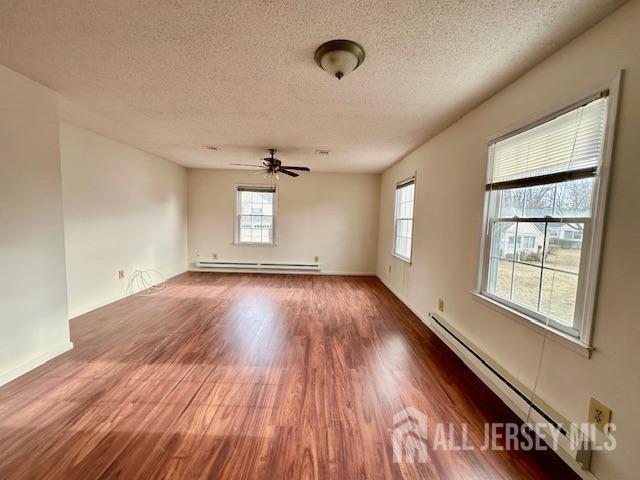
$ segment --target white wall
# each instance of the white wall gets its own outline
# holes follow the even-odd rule
[[[0,385],[70,348],[65,279],[65,261],[59,153],[57,94],[0,65],[0,340]]]
[[[438,297],[445,299],[445,319],[521,382],[532,389],[542,345],[541,334],[472,299],[470,292],[475,288],[479,263],[481,219],[486,163],[487,139],[532,116],[563,105],[580,95],[592,92],[596,85],[612,80],[620,69],[626,69],[623,83],[611,182],[594,339],[595,351],[589,360],[558,342],[546,341],[542,355],[542,369],[537,390],[541,399],[572,421],[586,421],[589,397],[594,396],[612,408],[618,443],[615,451],[594,453],[592,471],[601,479],[636,479],[640,468],[638,441],[640,434],[640,411],[637,406],[640,393],[640,228],[640,79],[640,2],[633,1],[616,12],[389,169],[382,177],[378,266],[378,275],[401,295],[423,316],[436,309]],[[413,265],[409,266],[391,257],[394,183],[414,172],[418,171]]]
[[[234,245],[235,184],[264,184],[263,178],[250,172],[234,170],[197,170],[189,170],[189,256],[192,263],[198,260],[211,260],[213,252],[218,254],[218,260],[239,261],[278,261],[313,262],[315,256],[319,256],[324,273],[375,273],[378,223],[378,211],[380,176],[369,174],[346,174],[306,173],[297,178],[281,178],[279,182],[277,222],[277,246],[248,246]]]
[[[187,176],[186,169],[163,159],[66,123],[60,123],[60,143],[61,151],[69,313],[73,317],[124,297],[130,274],[136,269],[156,269],[168,278],[187,270]],[[127,276],[119,281],[117,273],[122,268]]]

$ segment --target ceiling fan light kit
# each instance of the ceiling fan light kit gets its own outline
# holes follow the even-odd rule
[[[363,62],[365,58],[365,52],[362,46],[357,43],[350,40],[340,39],[327,42],[318,47],[314,56],[316,63],[325,71],[339,80],[360,66]]]

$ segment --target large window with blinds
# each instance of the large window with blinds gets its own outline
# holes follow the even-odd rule
[[[393,251],[394,255],[408,262],[411,262],[412,243],[414,202],[415,184],[415,176],[400,182],[396,185],[395,206],[394,250]]]
[[[594,219],[602,175],[601,171],[607,126],[608,97],[605,91],[543,121],[490,143],[487,182],[485,231],[481,294],[525,315],[529,319],[583,340],[583,329],[593,288],[595,277],[589,269],[597,268],[598,251],[593,241],[596,231]]]
[[[276,191],[275,187],[265,186],[238,186],[236,189],[236,220],[235,242],[241,244],[254,244],[271,245],[275,244],[275,219]]]

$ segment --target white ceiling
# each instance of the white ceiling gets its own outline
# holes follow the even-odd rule
[[[63,119],[190,167],[227,168],[229,162],[254,163],[271,145],[280,149],[283,163],[306,165],[317,171],[380,172],[622,4],[622,0],[511,0],[427,1],[423,0],[207,1],[0,0],[0,63],[60,92]],[[318,68],[312,55],[319,44],[335,38],[349,38],[362,44],[367,54],[363,66],[339,82]],[[331,149],[331,156],[317,156],[314,149]],[[204,150],[203,145],[222,146],[220,153]]]

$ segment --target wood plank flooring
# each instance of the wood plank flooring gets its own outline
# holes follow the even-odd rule
[[[187,478],[344,478],[475,478],[578,478],[552,452],[494,451],[429,451],[428,463],[394,463],[392,445],[393,415],[409,405],[427,414],[429,427],[439,421],[469,424],[469,441],[477,447],[482,445],[484,422],[517,422],[512,412],[466,368],[462,362],[374,277],[190,273],[173,278],[161,295],[127,298],[70,321],[74,349],[0,389],[0,479]]]

